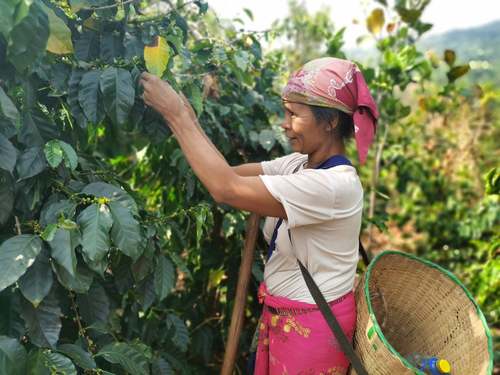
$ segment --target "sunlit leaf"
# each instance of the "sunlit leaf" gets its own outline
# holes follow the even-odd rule
[[[61,147],[58,141],[57,140],[54,140],[47,142],[44,148],[44,153],[47,160],[49,164],[52,168],[57,168],[62,161],[63,159],[63,152]]]
[[[369,31],[373,34],[378,35],[381,31],[383,27],[385,22],[385,18],[383,9],[379,8],[373,10],[366,20],[366,24]]]
[[[71,31],[61,18],[57,16],[53,10],[46,6],[42,3],[45,12],[47,13],[49,22],[50,33],[47,44],[47,50],[55,54],[67,54],[73,52],[73,46],[71,38]]]
[[[33,264],[42,247],[42,242],[39,236],[25,234],[23,235],[19,235],[9,238],[0,245],[0,291],[4,289],[19,279]]]
[[[161,77],[166,69],[170,56],[170,48],[164,38],[160,36],[156,36],[153,45],[144,47],[144,58],[148,71],[156,76]]]

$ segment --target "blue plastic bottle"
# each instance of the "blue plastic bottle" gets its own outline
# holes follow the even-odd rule
[[[420,370],[430,375],[436,375],[451,374],[451,368],[450,364],[447,360],[441,359],[434,357],[425,357],[421,355],[417,354],[412,354],[407,358],[410,363]]]

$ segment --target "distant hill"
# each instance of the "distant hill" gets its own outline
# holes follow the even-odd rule
[[[473,82],[483,82],[490,81],[500,85],[500,20],[476,27],[453,30],[440,34],[433,35],[423,38],[417,45],[421,51],[434,50],[441,58],[445,49],[451,49],[455,51],[457,55],[457,64],[470,63],[472,68],[471,72],[467,75],[467,79]],[[376,57],[376,50],[373,48],[358,48],[347,50],[346,54],[348,57],[362,62],[372,60]]]
[[[441,57],[445,49],[451,49],[455,51],[457,55],[457,64],[469,62],[472,69],[468,78],[475,82],[493,81],[500,84],[500,20],[480,26],[471,28],[452,30],[448,32],[423,38],[418,44],[420,48],[426,50],[431,49],[437,52]]]

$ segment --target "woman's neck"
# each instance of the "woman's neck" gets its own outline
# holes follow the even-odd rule
[[[315,168],[330,157],[334,155],[345,154],[345,147],[342,141],[341,143],[335,143],[327,146],[330,147],[321,148],[312,153],[308,154],[308,159],[305,168]]]

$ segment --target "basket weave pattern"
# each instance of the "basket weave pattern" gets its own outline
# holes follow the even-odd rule
[[[493,358],[491,337],[483,315],[467,290],[451,273],[432,263],[407,254],[393,251],[386,251],[374,259],[358,285],[356,291],[357,313],[357,326],[354,341],[356,350],[370,375],[415,374],[422,374],[404,359],[413,353],[445,359],[451,363],[453,375],[488,375],[492,373]]]

